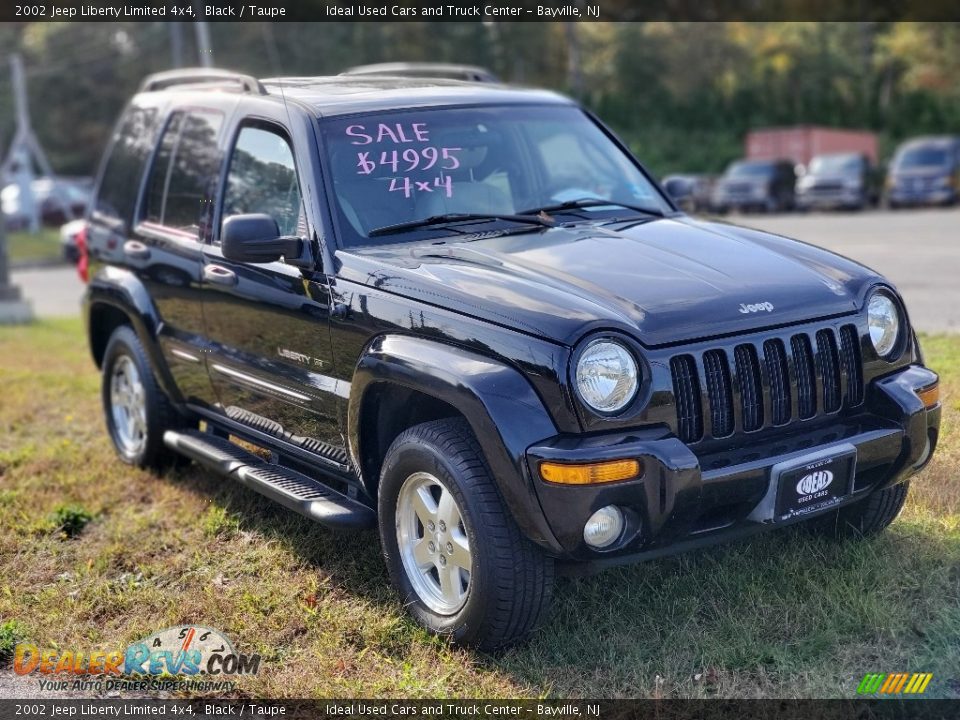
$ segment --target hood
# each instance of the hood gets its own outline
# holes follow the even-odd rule
[[[590,224],[441,245],[412,243],[339,251],[340,277],[569,345],[593,329],[619,329],[652,346],[758,329],[854,312],[867,284],[879,276],[860,265],[810,245],[739,227],[679,217],[602,226]]]

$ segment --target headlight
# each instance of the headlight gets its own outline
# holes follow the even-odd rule
[[[859,190],[861,186],[861,180],[855,177],[851,177],[845,179],[843,183],[845,188],[851,190]]]
[[[897,305],[891,297],[882,291],[877,291],[870,297],[868,304],[868,328],[871,341],[878,355],[882,357],[887,357],[896,349],[900,335],[900,314]]]
[[[589,344],[580,356],[576,369],[576,387],[581,399],[590,407],[602,413],[611,413],[623,409],[635,396],[638,386],[638,367],[633,355],[620,343],[609,340],[595,340]]]

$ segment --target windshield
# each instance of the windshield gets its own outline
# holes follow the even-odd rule
[[[861,156],[853,154],[838,154],[834,155],[823,155],[814,157],[810,163],[810,174],[842,174],[859,172],[862,168],[863,160]]]
[[[579,108],[563,106],[514,106],[482,108],[450,108],[361,115],[322,123],[342,243],[347,246],[406,241],[451,234],[441,222],[399,234],[381,230],[449,214],[510,215],[576,200],[598,199],[649,209],[658,215],[671,209],[636,164]],[[635,216],[637,212],[614,206],[593,206],[556,212],[565,222],[594,217]],[[491,230],[518,224],[502,218],[490,218],[487,228],[474,219],[468,230]],[[540,229],[537,225],[527,223],[519,228]]]
[[[735,162],[729,168],[726,174],[730,177],[767,177],[773,174],[774,167],[773,164],[764,162]]]
[[[933,166],[946,166],[948,163],[948,154],[946,149],[929,146],[919,146],[921,147],[908,148],[900,153],[894,163],[895,168],[899,170]]]

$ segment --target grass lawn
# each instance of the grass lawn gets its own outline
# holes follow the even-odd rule
[[[102,424],[98,381],[77,320],[0,330],[0,657],[18,637],[62,648],[117,648],[171,625],[198,623],[223,630],[244,651],[262,653],[261,674],[238,681],[242,694],[281,697],[618,697],[622,696],[851,697],[865,672],[934,672],[927,696],[960,697],[960,440],[960,337],[930,337],[924,342],[929,364],[943,374],[944,427],[937,458],[913,483],[906,509],[887,533],[864,542],[840,544],[789,530],[675,558],[605,572],[590,578],[561,580],[553,613],[531,642],[495,657],[454,649],[413,626],[390,591],[375,534],[337,535],[262,500],[258,495],[190,466],[158,478],[115,461]],[[10,674],[8,653],[0,662]]]
[[[10,262],[15,265],[30,262],[57,260],[61,259],[62,255],[59,232],[59,228],[43,228],[35,235],[25,231],[7,232],[7,244]]]

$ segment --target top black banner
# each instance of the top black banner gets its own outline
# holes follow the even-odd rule
[[[214,22],[277,21],[301,22],[428,21],[528,22],[563,21],[573,22],[698,21],[854,21],[876,22],[901,21],[960,21],[960,2],[956,0],[858,0],[852,3],[833,0],[569,0],[477,0],[281,0],[132,0],[39,0],[35,2],[3,3],[0,12],[1,21],[83,21],[168,22],[206,20]]]

